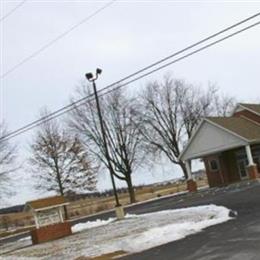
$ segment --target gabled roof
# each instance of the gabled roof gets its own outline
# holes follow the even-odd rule
[[[52,208],[61,206],[69,204],[68,203],[63,196],[52,196],[54,197],[49,197],[32,201],[27,202],[25,206],[25,209],[26,211],[30,209],[33,210],[37,211],[40,210]]]
[[[219,126],[240,137],[249,142],[260,141],[260,125],[257,123],[247,119],[244,117],[209,117],[205,119]]]
[[[260,143],[260,124],[244,117],[209,117],[203,119],[193,134],[188,143],[181,153],[179,159],[184,160],[188,158],[198,158],[206,155],[212,153],[225,150],[232,149],[239,146],[252,143]]]
[[[251,112],[260,116],[260,104],[244,103],[239,103],[236,107],[235,111],[234,111],[235,113],[238,108],[242,108]]]

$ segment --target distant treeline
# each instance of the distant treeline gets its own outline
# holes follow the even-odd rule
[[[104,190],[106,191],[99,192],[95,192],[80,194],[71,194],[66,197],[70,201],[75,201],[80,199],[93,198],[102,198],[106,197],[113,196],[113,190]],[[182,182],[185,180],[182,178],[178,179],[176,179],[168,181],[157,183],[156,184],[140,185],[133,187],[136,189],[141,189],[149,187],[162,186],[166,186],[175,183]],[[24,207],[24,204],[19,204],[21,205],[17,205],[0,209],[0,214],[5,214],[22,212]],[[125,186],[125,188],[118,188],[117,191],[119,194],[123,194],[128,192],[128,190]]]

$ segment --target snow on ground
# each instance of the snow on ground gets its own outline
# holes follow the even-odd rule
[[[84,223],[80,223],[73,226],[72,227],[72,232],[74,233],[84,230],[96,227],[105,225],[113,221],[115,221],[115,218],[110,218],[106,220],[102,220],[98,219],[95,221],[88,221]]]
[[[81,256],[95,256],[117,251],[121,250],[131,253],[141,251],[173,241],[184,238],[187,236],[201,231],[207,227],[221,223],[230,220],[229,214],[230,210],[222,206],[210,205],[178,209],[161,211],[152,213],[137,215],[130,215],[123,220],[114,222],[112,218],[105,221],[99,220],[95,222],[87,222],[83,224],[75,225],[73,229],[75,234],[66,238],[14,251],[3,259],[15,259],[33,257],[31,258],[43,259],[47,258],[56,259],[72,259]]]

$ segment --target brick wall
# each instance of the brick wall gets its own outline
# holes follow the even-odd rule
[[[232,183],[240,180],[240,176],[238,171],[236,158],[235,155],[235,151],[237,150],[228,150],[230,151],[223,152],[222,155],[224,167],[226,168],[225,171],[227,172],[229,180],[228,179],[228,183]]]
[[[216,155],[209,156],[204,158],[204,162],[207,176],[209,185],[211,187],[226,185],[240,180],[240,177],[237,170],[236,163],[235,155],[233,150],[225,152],[224,152],[220,154]],[[211,160],[214,160],[218,160],[219,166],[219,170],[212,171],[209,165]]]
[[[44,242],[49,241],[67,236],[72,234],[70,222],[64,222],[64,223],[60,223],[47,226],[39,228],[40,229],[35,229],[31,231],[31,236],[33,244],[36,244]]]
[[[209,156],[205,158],[204,157],[204,162],[207,176],[209,185],[210,187],[219,186],[223,185],[226,181],[226,177],[224,173],[222,171],[222,164],[218,155],[212,155],[214,156]],[[219,164],[219,170],[213,171],[210,168],[210,161],[213,160],[217,160]]]

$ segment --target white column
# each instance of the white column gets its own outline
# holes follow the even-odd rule
[[[254,165],[252,154],[251,149],[249,144],[245,146],[247,157],[249,164],[248,166],[250,166]]]
[[[188,160],[186,162],[185,160],[186,171],[187,169],[188,180],[193,180],[191,169],[191,162],[192,161]]]

